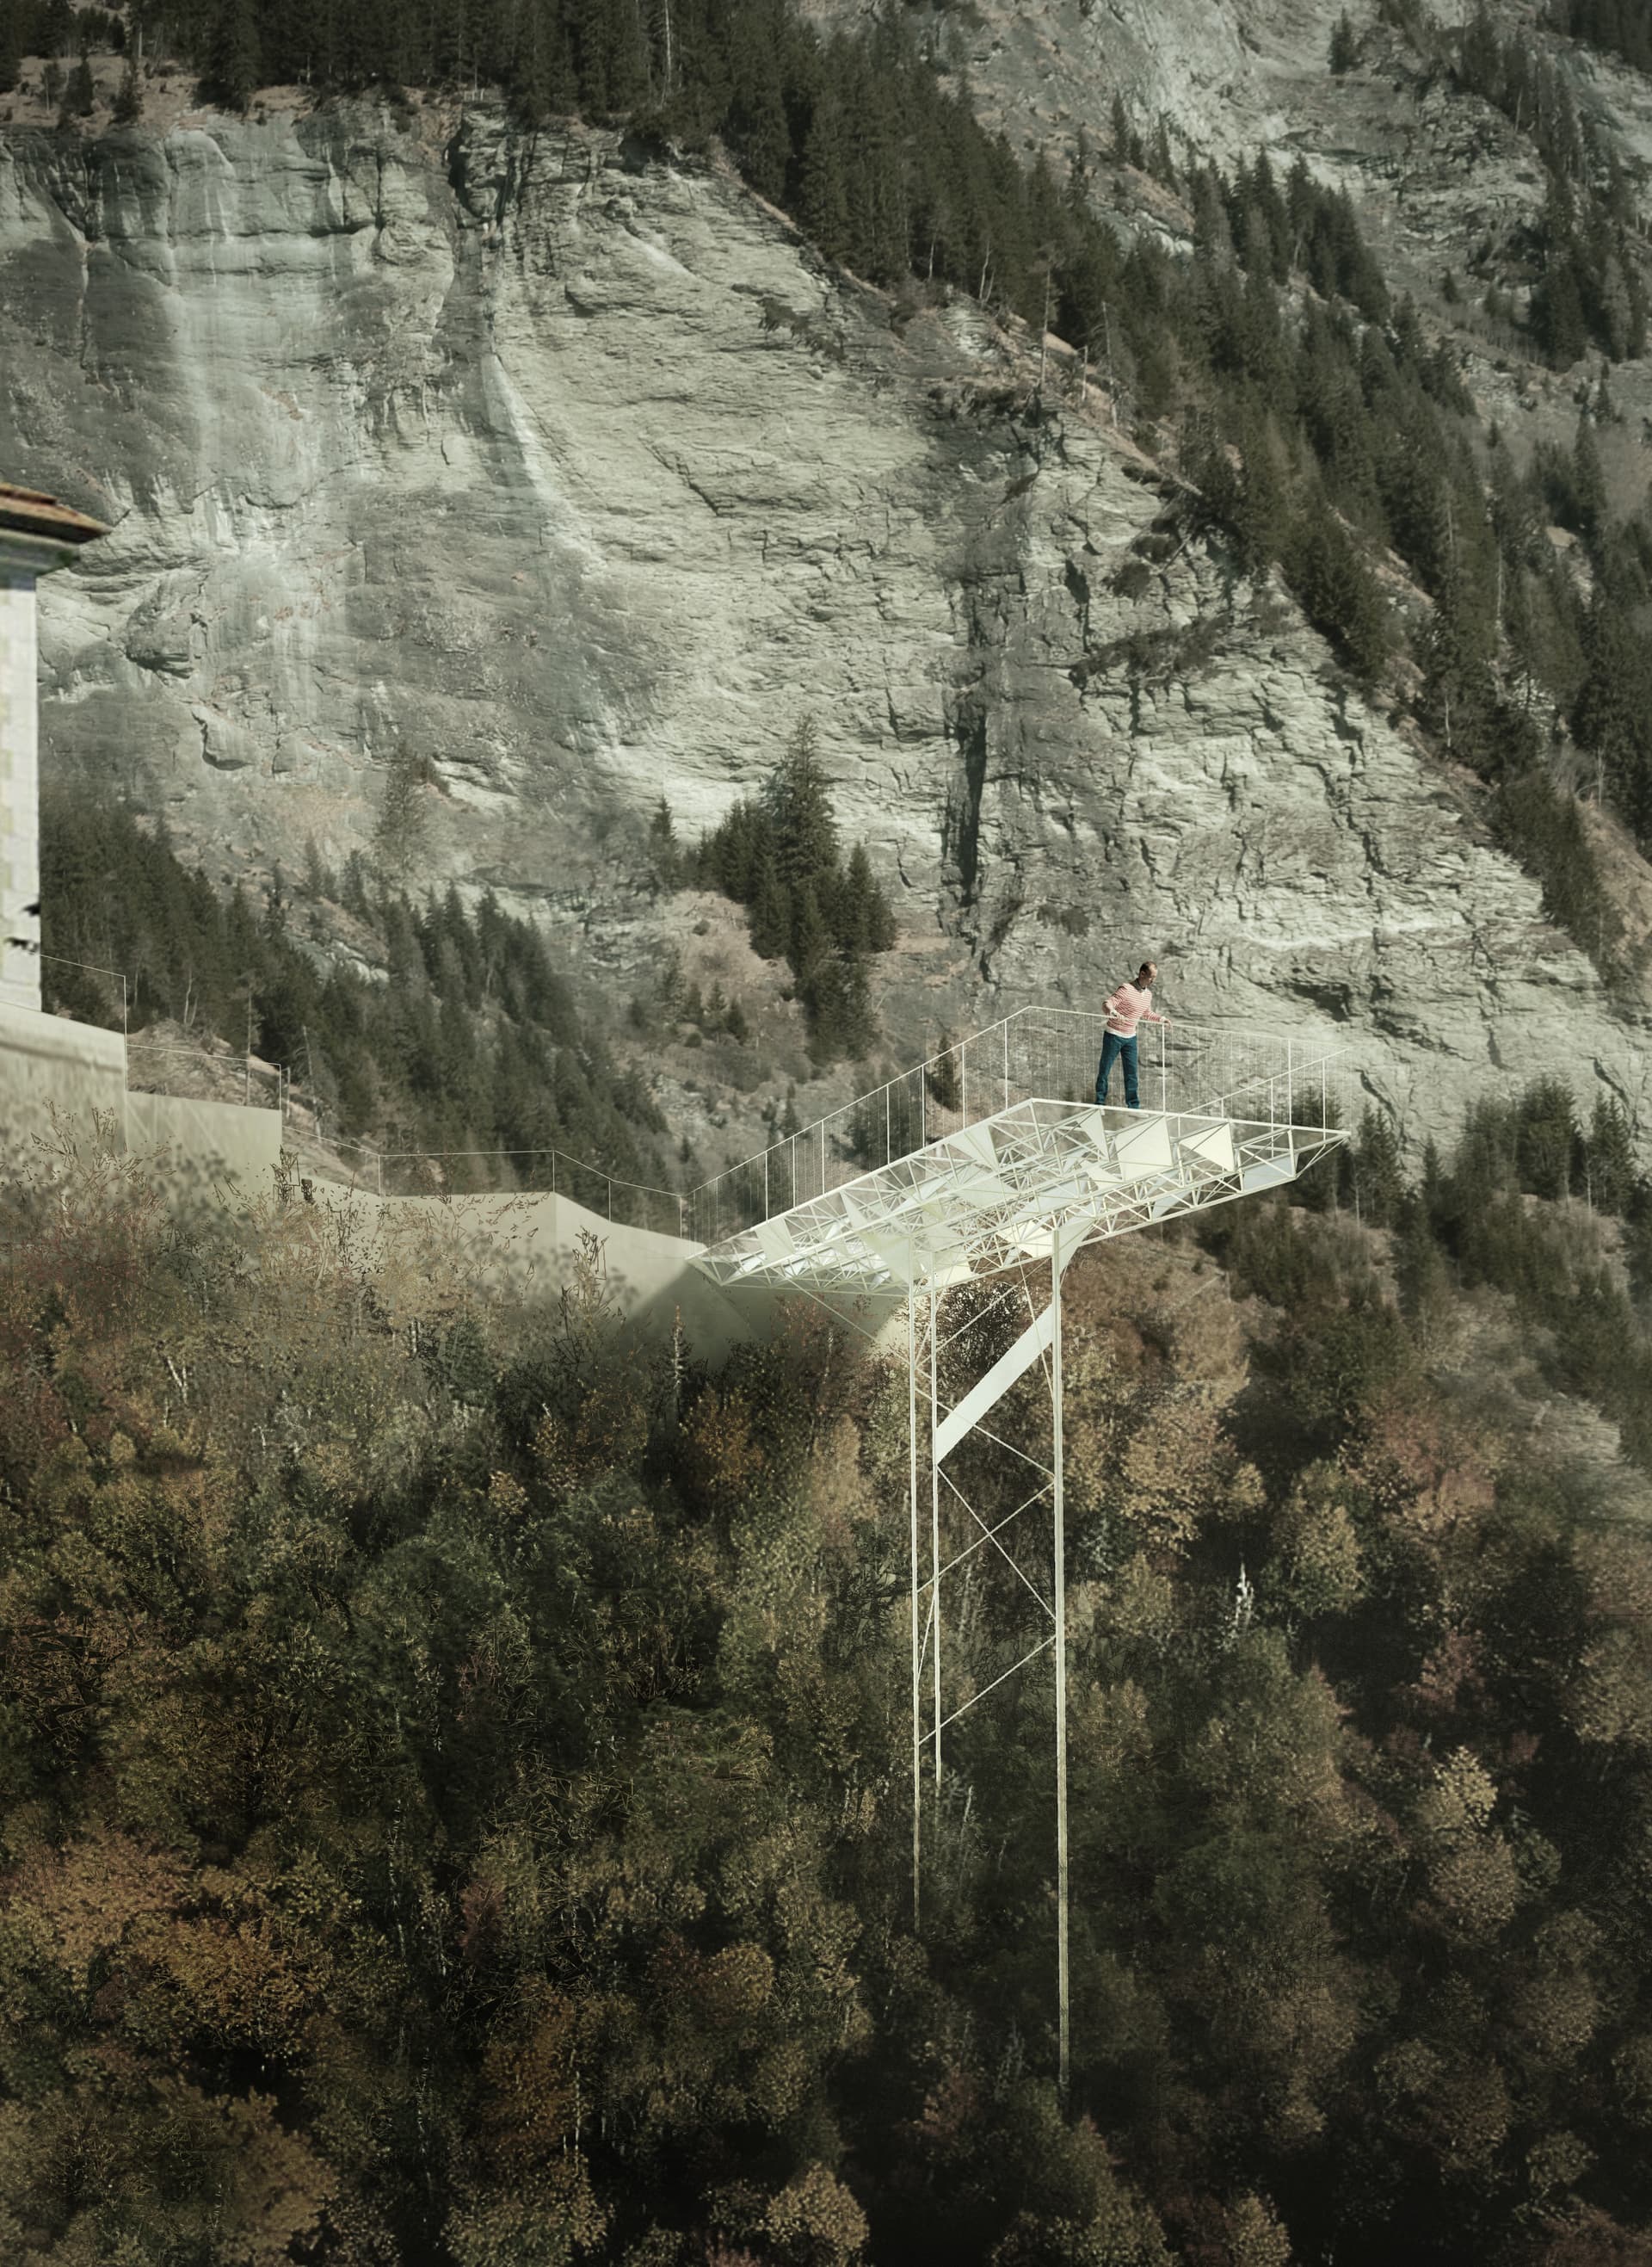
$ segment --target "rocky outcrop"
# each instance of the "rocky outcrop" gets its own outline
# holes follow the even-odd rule
[[[43,605],[48,764],[82,768],[157,810],[225,872],[367,844],[389,754],[405,746],[432,767],[432,870],[537,912],[586,977],[621,988],[660,941],[640,844],[662,795],[693,833],[764,778],[795,720],[815,715],[843,817],[893,884],[909,939],[883,1010],[895,1049],[1036,997],[1085,1001],[1148,949],[1178,1007],[1336,1037],[1417,1131],[1442,1130],[1488,1074],[1561,1066],[1640,1097],[1639,1052],[1581,953],[1542,921],[1535,884],[1488,842],[1461,791],[1349,687],[1283,594],[1239,584],[1188,522],[1173,490],[1061,365],[1040,409],[1028,365],[968,303],[911,315],[819,265],[784,222],[716,168],[676,166],[580,132],[517,137],[486,106],[453,120],[350,110],[74,141],[23,133],[0,151],[0,463],[116,523],[82,577],[53,584]]]

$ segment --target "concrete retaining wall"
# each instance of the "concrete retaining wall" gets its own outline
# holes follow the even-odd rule
[[[0,1143],[10,1160],[27,1156],[33,1139],[54,1140],[54,1112],[63,1129],[85,1139],[99,1128],[118,1149],[126,1144],[126,1047],[123,1034],[0,1001]]]
[[[405,1235],[410,1249],[438,1247],[450,1263],[510,1296],[550,1302],[570,1279],[581,1236],[595,1238],[610,1291],[625,1317],[650,1337],[668,1337],[680,1321],[686,1339],[702,1359],[719,1363],[735,1344],[775,1327],[779,1303],[765,1295],[727,1296],[690,1264],[700,1246],[668,1236],[611,1222],[563,1196],[543,1193],[461,1198],[391,1197],[314,1182],[315,1200],[333,1207],[352,1207],[369,1229],[382,1232],[392,1245]]]
[[[613,1223],[560,1195],[540,1193],[452,1200],[387,1197],[313,1184],[317,1202],[356,1207],[364,1225],[394,1240],[405,1230],[411,1251],[434,1246],[451,1263],[508,1295],[550,1301],[571,1278],[581,1236],[595,1238],[610,1294],[626,1317],[650,1338],[667,1338],[678,1324],[697,1356],[716,1366],[738,1342],[766,1337],[779,1326],[789,1302],[771,1291],[723,1291],[691,1264],[701,1245],[653,1231]],[[869,1336],[879,1336],[905,1312],[901,1299],[887,1297],[865,1302],[831,1302],[840,1318]]]
[[[724,1293],[691,1265],[700,1246],[676,1237],[611,1222],[560,1194],[539,1193],[462,1198],[390,1197],[311,1179],[315,1202],[353,1208],[368,1231],[441,1251],[478,1281],[513,1296],[552,1300],[569,1279],[581,1236],[596,1238],[610,1291],[625,1315],[649,1336],[668,1336],[679,1323],[696,1354],[715,1365],[740,1341],[766,1335],[777,1327],[786,1303],[770,1292]],[[97,1133],[113,1148],[144,1156],[184,1200],[232,1178],[246,1201],[270,1195],[281,1153],[281,1118],[275,1110],[127,1091],[125,1040],[121,1033],[0,1003],[0,1160],[26,1164],[37,1137],[53,1146],[64,1132],[84,1140]],[[840,1305],[843,1318],[874,1333],[903,1311],[899,1301],[883,1300],[859,1309]]]
[[[157,1152],[157,1162],[170,1155],[187,1163],[193,1175],[230,1176],[260,1194],[268,1189],[267,1177],[279,1164],[281,1149],[281,1115],[278,1110],[133,1091],[127,1096],[127,1147],[130,1152]]]

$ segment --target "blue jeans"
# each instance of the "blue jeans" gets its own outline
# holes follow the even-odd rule
[[[1133,1111],[1139,1110],[1138,1077],[1138,1043],[1136,1036],[1126,1038],[1109,1031],[1104,1033],[1103,1048],[1096,1079],[1095,1102],[1099,1105],[1106,1104],[1113,1065],[1115,1060],[1122,1060],[1126,1107]]]

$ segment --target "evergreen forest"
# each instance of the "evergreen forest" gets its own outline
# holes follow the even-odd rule
[[[320,1133],[346,1153],[417,1153],[439,1158],[443,1187],[552,1186],[555,1151],[561,1188],[607,1210],[605,1180],[665,1185],[656,1143],[665,1124],[640,1079],[615,1063],[601,1037],[587,1029],[538,933],[486,895],[468,912],[454,888],[416,905],[380,862],[354,855],[340,876],[311,855],[306,874],[289,888],[278,871],[268,899],[256,910],[238,884],[222,893],[202,870],[185,866],[168,835],[98,797],[66,789],[48,796],[42,813],[43,984],[47,1004],[91,1022],[121,1023],[124,973],[128,1028],[135,1037],[164,1022],[179,1045],[250,1053],[289,1073],[320,1108]],[[570,1183],[569,1157],[588,1170]]]
[[[1068,1314],[1074,2007],[1071,2102],[1055,2094],[1048,1656],[947,1732],[946,1779],[926,1795],[922,1926],[910,1905],[906,1375],[815,1310],[712,1374],[686,1339],[635,1342],[618,1321],[596,1244],[553,1308],[486,1300],[440,1247],[398,1254],[282,1187],[252,1215],[167,1210],[129,1163],[68,1150],[50,1179],[0,1192],[0,2243],[16,2261],[336,2266],[1134,2267],[1641,2261],[1652,2222],[1652,1235],[1622,1116],[1607,1104],[1583,1126],[1553,1082],[1481,1109],[1411,1182],[1379,1118],[1295,1206],[1262,1199],[1106,1246],[1076,1266]],[[976,1557],[951,1595],[948,1678],[981,1691],[1025,1645],[1018,1585]],[[1008,1512],[1049,1420],[1035,1374],[958,1459],[973,1502]],[[942,1390],[991,1357],[1016,1322],[967,1291],[943,1303]]]

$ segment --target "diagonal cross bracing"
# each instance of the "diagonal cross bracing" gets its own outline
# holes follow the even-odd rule
[[[934,1453],[938,1459],[944,1457],[1049,1347],[1054,1332],[1054,1309],[1047,1308],[954,1406],[935,1433]]]
[[[1324,1061],[1299,1058],[1290,1042],[1224,1049],[1202,1041],[1181,1093],[1199,1096],[1199,1107],[1131,1112],[1027,1090],[1012,1099],[1011,1018],[1001,1027],[1003,1105],[969,1121],[969,1061],[975,1060],[978,1108],[983,1037],[990,1101],[999,1090],[990,1034],[963,1043],[962,1124],[890,1161],[829,1186],[831,1170],[853,1167],[830,1156],[826,1122],[802,1139],[818,1164],[817,1194],[713,1244],[694,1263],[717,1283],[904,1306],[909,1368],[911,1750],[914,1919],[917,1919],[926,1760],[939,1797],[944,1731],[1047,1651],[1054,1654],[1058,2074],[1064,2093],[1069,2063],[1065,1558],[1062,1336],[1063,1273],[1084,1245],[1288,1183],[1345,1138],[1327,1105]],[[945,1603],[954,1571],[978,1553],[1001,1556],[1053,1628],[947,1713]],[[1027,1327],[948,1409],[939,1395],[939,1354],[1015,1295],[1018,1275],[1029,1308]],[[943,1462],[972,1438],[1034,1470],[1040,1483],[1012,1511],[989,1522]],[[1005,1394],[1038,1365],[1049,1393],[1051,1455],[1048,1467],[985,1421]],[[1003,1530],[1049,1502],[1052,1592],[1048,1598],[1002,1540]],[[1056,1088],[1072,1091],[1070,1035],[1060,1016],[1028,1016],[1023,1034],[1038,1065],[1063,1068]],[[939,1301],[950,1288],[997,1280],[996,1294],[957,1329],[942,1332]],[[1048,1269],[1048,1302],[1035,1308],[1027,1268]],[[1203,1071],[1213,1056],[1238,1075],[1205,1086]],[[797,1186],[795,1142],[788,1185]],[[1169,1085],[1161,1056],[1160,1099]]]
[[[1184,1113],[1137,1112],[1036,1098],[1022,1102],[721,1241],[698,1257],[695,1264],[722,1286],[903,1295],[916,1288],[943,1289],[1045,1258],[1057,1229],[1065,1251],[1295,1178],[1313,1157],[1342,1138],[1334,1129]]]

